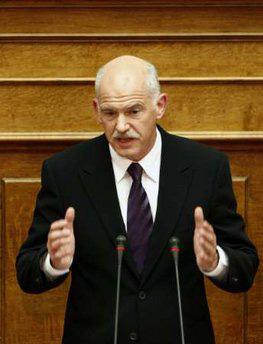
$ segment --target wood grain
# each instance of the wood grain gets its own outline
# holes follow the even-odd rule
[[[0,33],[0,42],[7,43],[86,43],[112,43],[116,42],[123,43],[140,43],[161,42],[165,43],[170,42],[209,42],[213,41],[220,42],[220,41],[227,42],[235,42],[239,41],[248,42],[263,42],[263,33],[245,32],[225,33],[227,32],[205,33],[160,33],[156,32],[152,33],[124,33],[120,32],[118,33],[101,33],[97,34],[93,33],[72,33],[74,34],[65,33]]]
[[[4,316],[3,320],[5,329],[3,342],[7,344],[30,343],[59,343],[62,332],[66,298],[68,287],[68,280],[63,286],[56,289],[40,295],[28,295],[23,293],[19,288],[16,281],[15,272],[15,259],[20,246],[26,237],[31,220],[35,197],[39,187],[39,179],[17,179],[4,179],[2,183],[2,189],[3,193],[2,200],[4,209],[3,214],[4,220],[2,235],[3,241],[4,269],[3,274],[2,293],[4,293],[4,302],[2,309]]]
[[[167,112],[160,122],[169,130],[186,131],[263,131],[263,126],[262,110],[263,106],[263,89],[261,84],[223,84],[193,84],[170,82],[162,82],[163,90],[170,96]],[[53,131],[58,132],[98,131],[102,129],[97,123],[91,104],[94,96],[93,85],[70,84],[38,85],[19,84],[13,85],[0,85],[0,132],[49,132]]]
[[[0,44],[1,57],[0,62],[0,74],[1,78],[20,77],[95,77],[98,68],[111,59],[121,55],[130,54],[149,60],[157,67],[160,77],[235,77],[253,77],[263,75],[263,42],[189,42],[173,42],[123,43],[117,42],[113,43],[107,42],[96,43],[92,42],[82,43],[4,43]]]
[[[263,220],[263,158],[263,152],[260,150],[245,153],[244,151],[229,150],[228,155],[230,158],[233,175],[242,176],[247,176],[248,180],[246,194],[247,204],[246,208],[247,220],[247,233],[256,246],[257,248],[261,262],[263,258],[262,222]],[[254,286],[247,294],[247,302],[248,306],[247,311],[247,334],[246,339],[247,343],[252,344],[261,343],[263,340],[263,334],[261,325],[263,304],[263,294],[262,290],[263,278],[263,274],[262,263],[255,280]]]
[[[5,343],[38,343],[38,334],[35,329],[51,334],[52,342],[56,343],[61,324],[59,319],[54,320],[50,314],[54,311],[52,303],[46,294],[37,299],[48,303],[43,310],[44,315],[34,308],[36,302],[31,297],[18,291],[14,275],[13,263],[16,252],[20,244],[24,239],[32,214],[35,195],[39,187],[38,181],[31,178],[27,179],[26,175],[38,176],[41,160],[52,152],[41,153],[36,145],[36,153],[23,149],[19,154],[15,151],[5,155],[0,153],[0,162],[6,174],[13,177],[4,180],[2,187],[2,193],[4,224],[3,231],[5,264],[4,275],[5,295],[4,316],[8,325],[5,334]],[[255,325],[254,321],[259,321],[258,316],[261,313],[253,314],[261,309],[263,300],[260,286],[263,280],[259,273],[254,288],[248,293],[247,302],[241,294],[231,296],[209,285],[208,286],[209,299],[212,309],[212,315],[218,339],[218,343],[239,344],[243,343],[242,336],[244,329],[242,325],[246,309],[243,304],[249,303],[249,317],[254,320],[248,323],[248,338],[260,338],[261,332]],[[228,150],[232,165],[233,175],[242,177],[234,177],[234,185],[241,213],[247,214],[248,232],[250,236],[258,246],[261,257],[263,248],[260,235],[263,210],[257,217],[257,215],[262,207],[262,178],[263,172],[262,161],[263,147],[252,154],[248,151],[239,151],[231,150],[232,145],[229,145]],[[20,295],[16,314],[21,321],[15,319],[12,310],[14,299],[14,293]],[[56,303],[61,309],[60,315],[62,320],[63,301]],[[29,327],[27,331],[23,328],[26,323]],[[48,343],[48,338],[44,337],[44,343]],[[31,322],[31,314],[35,316]],[[225,309],[229,310],[226,316]],[[16,330],[14,335],[12,328]],[[26,309],[31,310],[25,313]],[[257,170],[253,166],[258,166]],[[54,292],[62,292],[58,290]]]
[[[91,8],[21,8],[17,9],[11,8],[0,8],[0,32],[5,33],[105,33],[141,33],[146,34],[158,32],[161,33],[169,33],[232,32],[262,32],[263,22],[263,7],[227,7],[227,9],[220,7],[165,7],[161,6],[153,8],[149,6],[143,9],[137,7]]]
[[[137,0],[129,2],[122,0],[78,0],[71,0],[70,2],[65,0],[28,0],[24,1],[18,0],[1,0],[0,7],[9,7],[13,8],[26,7],[83,7],[87,8],[92,7],[113,7],[117,6],[130,7],[150,7],[159,6],[174,7],[184,7],[189,6],[193,7],[196,6],[201,7],[213,6],[217,7],[238,6],[245,6],[249,7],[256,6],[262,6],[262,0],[195,0],[183,0],[179,1],[157,0]]]
[[[215,287],[210,280],[206,279],[206,286],[209,306],[211,311],[211,315],[217,341],[217,344],[222,344],[229,343],[227,344],[245,343],[245,334],[247,330],[247,305],[246,294],[244,293],[229,296],[229,294]],[[247,198],[247,185],[249,181],[247,177],[239,177],[233,177],[233,184],[238,204],[238,212],[246,219],[248,199]]]
[[[63,145],[72,144],[91,139],[102,134],[102,131],[94,132],[88,131],[90,132],[19,132],[21,133],[13,132],[0,132],[0,149],[6,149],[6,145],[13,143],[17,148],[27,144],[29,149],[32,148],[29,144],[37,143],[38,145],[43,144],[51,145],[59,143]],[[263,140],[263,131],[230,131],[226,132],[222,131],[200,131],[196,132],[192,131],[170,131],[170,133],[176,135],[199,141],[204,143],[211,144],[215,142],[222,144],[223,146],[225,142],[229,144],[231,143],[237,150],[238,144],[243,150],[244,144],[251,151],[259,148]]]
[[[95,74],[100,65],[121,54],[134,54],[153,62],[158,68],[162,87],[169,95],[169,103],[166,115],[160,123],[169,131],[201,141],[227,153],[230,159],[239,211],[246,216],[248,234],[257,247],[262,262],[263,256],[262,224],[263,220],[263,87],[263,0],[186,0],[182,1],[146,0],[125,1],[84,0],[2,0],[0,6],[0,176],[2,181],[0,193],[1,243],[1,312],[0,343],[11,344],[59,343],[62,326],[65,301],[68,285],[48,293],[36,296],[23,294],[19,289],[15,280],[14,261],[18,248],[25,237],[32,215],[42,162],[49,156],[68,147],[72,144],[95,136],[101,130],[92,111],[91,102],[94,95],[93,86]],[[218,344],[257,344],[263,342],[263,275],[261,265],[253,287],[247,294],[230,295],[220,291],[207,282],[209,301]]]

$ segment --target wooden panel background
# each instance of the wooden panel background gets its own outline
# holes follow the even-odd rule
[[[15,280],[14,263],[18,248],[24,239],[31,220],[35,196],[38,189],[41,164],[46,157],[70,145],[98,134],[101,129],[96,122],[90,102],[94,96],[93,84],[97,68],[110,59],[122,54],[133,54],[149,60],[157,66],[162,87],[169,95],[169,104],[166,115],[160,123],[168,130],[206,143],[226,152],[230,158],[239,210],[246,217],[248,234],[255,243],[262,259],[263,188],[262,184],[263,166],[263,43],[263,1],[226,0],[144,1],[111,1],[5,0],[0,2],[0,168],[1,192],[1,332],[0,342],[4,344],[44,343],[60,343],[66,297],[69,281],[59,288],[42,295],[26,295],[20,291]],[[207,280],[208,297],[218,344],[247,344],[262,343],[263,285],[261,267],[253,288],[249,293],[230,295],[217,289]]]
[[[14,179],[2,179],[2,188],[3,194],[2,199],[5,230],[2,234],[3,245],[2,249],[5,257],[4,264],[4,278],[2,283],[5,293],[3,304],[4,314],[9,315],[3,318],[3,323],[6,343],[18,344],[31,342],[36,343],[53,343],[58,342],[61,337],[63,325],[63,320],[68,287],[68,281],[61,286],[49,292],[38,295],[30,295],[21,293],[15,279],[15,258],[21,244],[27,234],[28,227],[30,226],[31,217],[36,193],[39,188],[39,181],[35,179],[12,178]]]

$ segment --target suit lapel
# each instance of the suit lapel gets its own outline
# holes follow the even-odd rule
[[[87,164],[80,169],[80,176],[83,183],[92,203],[93,203],[111,241],[114,249],[116,244],[116,237],[121,234],[126,236],[125,226],[122,217],[117,194],[113,169],[110,156],[108,145],[106,138],[104,138],[102,144],[96,148],[96,156],[91,164]],[[139,276],[129,248],[129,244],[127,242],[127,248],[124,257],[127,264],[139,280]]]
[[[141,284],[143,284],[153,269],[164,249],[168,249],[167,245],[170,237],[176,233],[176,224],[179,220],[183,204],[186,198],[192,174],[192,170],[181,149],[179,144],[174,136],[168,134],[159,127],[162,137],[162,152],[157,211],[153,230],[150,238],[148,252],[146,259],[143,275],[140,277],[137,271],[136,266],[130,251],[129,243],[127,243],[127,248],[123,258],[136,277],[141,280]],[[104,134],[98,141],[93,153],[91,160],[80,168],[80,176],[91,202],[93,203],[111,241],[114,249],[115,245],[116,237],[121,234],[127,236],[122,217],[115,183],[114,174],[107,141]]]
[[[175,234],[176,236],[176,225],[180,217],[181,211],[186,197],[192,174],[192,170],[184,155],[180,150],[180,145],[176,143],[176,139],[168,134],[160,128],[159,129],[162,135],[162,152],[159,187],[158,202],[156,217],[149,243],[148,254],[146,260],[141,283],[143,284],[153,269],[164,249],[168,249],[168,242],[170,237]]]

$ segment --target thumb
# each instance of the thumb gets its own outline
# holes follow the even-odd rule
[[[196,209],[195,207],[195,211],[194,215],[195,219],[195,224],[196,228],[201,228],[203,225],[204,220],[204,216],[203,211],[201,207],[197,207]]]
[[[68,223],[68,227],[71,229],[73,229],[73,224],[75,216],[75,211],[73,207],[69,207],[66,212],[65,217],[65,221],[66,219]]]

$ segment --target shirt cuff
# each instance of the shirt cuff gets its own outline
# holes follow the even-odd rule
[[[66,269],[62,270],[53,268],[50,261],[50,256],[48,252],[44,260],[43,267],[43,271],[49,278],[53,278],[64,275],[64,274],[69,272],[69,269]]]
[[[219,259],[217,267],[213,270],[209,272],[202,271],[205,276],[210,277],[218,278],[220,279],[224,277],[227,271],[228,265],[229,265],[228,261],[228,257],[224,251],[220,246],[217,246],[217,250],[219,257]]]

